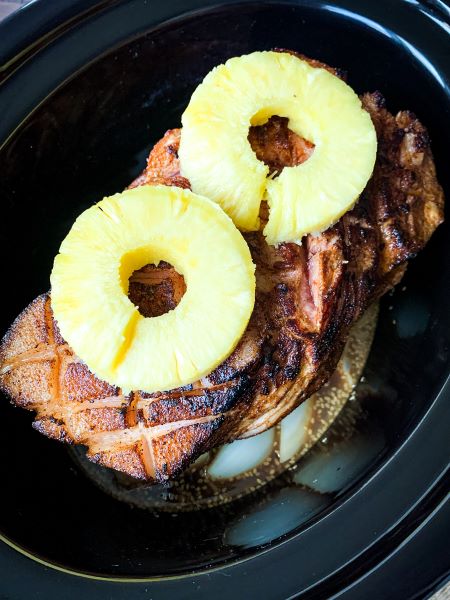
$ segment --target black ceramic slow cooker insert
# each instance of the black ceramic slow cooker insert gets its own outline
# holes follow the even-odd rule
[[[375,340],[358,390],[365,416],[359,432],[360,445],[349,455],[347,475],[305,505],[304,488],[283,477],[238,501],[213,508],[176,514],[132,508],[102,492],[78,467],[64,445],[46,439],[31,429],[32,415],[0,401],[2,428],[0,547],[1,593],[8,599],[102,597],[115,598],[332,598],[422,598],[446,579],[450,565],[444,530],[450,515],[446,501],[450,413],[449,354],[450,332],[450,268],[449,229],[444,223],[421,254],[411,263],[399,290],[382,300]],[[357,92],[381,90],[391,112],[410,108],[429,129],[439,180],[449,195],[448,142],[450,138],[450,53],[448,8],[440,1],[359,2],[355,0],[254,2],[183,0],[164,2],[141,0],[60,0],[54,3],[37,0],[0,25],[0,235],[3,289],[0,329],[3,333],[18,313],[36,296],[48,289],[53,257],[76,216],[96,200],[122,189],[142,170],[149,147],[169,129],[177,126],[192,91],[211,68],[232,56],[275,47],[289,48],[348,71],[350,84]]]

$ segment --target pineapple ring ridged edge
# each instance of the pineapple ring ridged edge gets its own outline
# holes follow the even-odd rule
[[[261,202],[267,199],[270,209],[269,220],[264,231],[267,241],[272,244],[283,242],[298,242],[304,235],[321,231],[329,227],[354,205],[373,171],[377,146],[376,133],[369,114],[363,109],[356,93],[343,81],[323,68],[312,67],[308,62],[289,53],[259,52],[229,59],[225,64],[215,67],[195,90],[183,115],[179,155],[182,174],[191,182],[192,189],[219,203],[242,231],[250,231],[259,229],[259,211]],[[273,180],[268,179],[268,167],[257,159],[247,139],[249,126],[262,124],[275,114],[289,118],[289,128],[315,144],[315,149],[308,161],[295,167],[285,167],[279,177]]]
[[[126,391],[137,390],[148,392],[164,391],[192,383],[213,370],[234,350],[246,327],[254,306],[255,292],[254,266],[247,244],[229,217],[214,203],[187,190],[165,186],[143,186],[106,198],[80,215],[62,244],[51,274],[52,308],[63,337],[94,374]],[[159,317],[144,318],[127,296],[128,277],[135,269],[160,260],[167,260],[185,277],[187,290],[176,308]]]

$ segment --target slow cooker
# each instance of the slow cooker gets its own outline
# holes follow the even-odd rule
[[[355,391],[362,412],[352,435],[333,444],[334,426],[320,441],[322,452],[314,448],[299,461],[290,477],[283,473],[257,489],[225,503],[184,511],[150,509],[105,492],[67,448],[45,438],[31,429],[32,415],[15,409],[2,397],[2,509],[0,513],[0,597],[12,600],[30,598],[210,598],[424,598],[443,584],[450,571],[448,483],[450,412],[450,310],[450,273],[449,226],[446,222],[414,261],[396,292],[382,299],[371,352]],[[392,112],[406,108],[414,111],[429,129],[439,180],[449,195],[448,141],[450,137],[450,67],[449,8],[439,0],[317,1],[149,0],[36,0],[0,25],[0,242],[3,254],[2,333],[25,305],[49,287],[49,273],[60,242],[77,215],[96,200],[123,188],[140,172],[151,144],[176,125],[194,88],[211,68],[232,56],[277,47],[293,49],[348,71],[350,84],[357,92],[381,90]]]

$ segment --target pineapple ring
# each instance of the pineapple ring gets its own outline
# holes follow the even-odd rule
[[[325,230],[354,205],[373,171],[377,146],[376,133],[369,114],[362,108],[359,98],[347,84],[324,69],[313,67],[305,61],[287,53],[271,52],[256,52],[251,54],[233,58],[212,70],[194,92],[182,118],[181,142],[179,152],[182,175],[189,179],[194,192],[202,194],[219,203],[240,229],[246,231],[258,230],[260,202],[266,198],[270,208],[269,219],[264,231],[268,243],[297,242],[306,234]],[[270,180],[268,167],[257,159],[248,141],[249,126],[263,124],[273,115],[288,117],[290,129],[315,144],[313,155],[303,164],[284,168],[278,178]]]
[[[164,186],[142,186],[104,199],[81,214],[64,240],[55,259],[51,279],[52,308],[62,334],[78,356],[86,363],[93,373],[127,392],[131,390],[150,392],[168,390],[191,383],[209,373],[231,353],[245,330],[254,306],[255,290],[254,266],[247,244],[231,220],[218,205],[187,190]],[[129,275],[149,262],[158,264],[160,260],[167,260],[184,276],[187,290],[176,308],[158,317],[144,318],[127,296]]]

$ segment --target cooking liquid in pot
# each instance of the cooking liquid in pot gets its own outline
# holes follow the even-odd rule
[[[130,477],[94,464],[89,461],[81,448],[70,448],[73,458],[89,478],[105,492],[119,500],[141,508],[176,512],[215,506],[227,503],[254,492],[284,473],[289,472],[297,484],[314,488],[315,479],[306,473],[306,478],[302,478],[302,469],[295,465],[320,439],[320,444],[315,448],[320,454],[327,453],[327,436],[335,446],[356,432],[361,410],[356,399],[354,390],[361,377],[371,346],[377,322],[378,306],[373,304],[352,328],[342,356],[334,373],[325,385],[278,424],[267,431],[217,448],[203,455],[176,480],[152,486],[138,483]],[[326,433],[348,401],[347,406],[333,428],[332,432]]]

